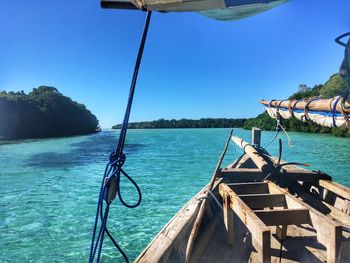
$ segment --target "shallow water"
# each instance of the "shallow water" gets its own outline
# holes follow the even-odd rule
[[[66,138],[24,141],[0,145],[0,262],[87,262],[92,228],[101,177],[109,154],[115,145],[118,135],[117,131],[106,130],[92,135]],[[164,225],[185,203],[209,181],[229,132],[229,129],[174,129],[172,130],[130,130],[127,138],[125,170],[137,181],[143,192],[143,200],[141,206],[135,209],[125,209],[117,201],[113,203],[109,218],[109,229],[132,261]],[[294,147],[289,148],[283,135],[284,146],[283,159],[290,161],[297,161],[311,164],[310,169],[319,169],[332,175],[334,180],[350,187],[349,169],[350,165],[350,156],[349,139],[332,137],[327,135],[300,133],[290,133]],[[114,262],[122,259],[110,241],[106,237],[102,262]],[[132,186],[126,184],[122,191],[131,201],[136,199]],[[231,144],[224,164],[231,162],[235,157],[233,144]],[[248,140],[250,139],[250,131],[236,129],[234,133]],[[263,144],[273,137],[274,132],[263,132]],[[271,154],[277,155],[277,143],[267,148]],[[242,153],[237,148],[237,154]]]

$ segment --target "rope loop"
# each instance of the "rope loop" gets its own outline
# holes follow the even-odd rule
[[[275,99],[271,100],[269,103],[269,107],[273,107],[272,104],[272,103],[276,101]]]
[[[336,122],[335,116],[336,115],[337,107],[337,106],[341,98],[341,96],[338,96],[338,97],[334,103],[332,107],[332,115],[333,127],[337,127]]]
[[[294,99],[290,100],[289,99],[288,110],[289,114],[293,117],[294,117],[294,113],[292,109],[292,103],[297,102],[298,101]]]
[[[294,112],[297,104],[301,101],[303,100],[295,100],[295,102],[293,106],[292,107],[292,116],[295,117]]]
[[[123,153],[121,153],[117,154],[116,152],[112,152],[110,156],[109,163],[110,165],[118,168],[122,168],[123,164],[124,165],[126,158],[125,154]]]
[[[304,116],[306,121],[312,121],[309,116],[308,114],[309,110],[309,106],[311,102],[316,101],[321,99],[318,97],[312,97],[306,100],[306,104],[304,108]]]
[[[340,99],[341,105],[340,110],[343,117],[346,122],[348,127],[350,127],[350,120],[348,115],[345,111],[346,108],[344,108],[345,104],[344,97],[341,97]]]
[[[283,100],[279,101],[276,107],[277,109],[277,111],[278,113],[281,107],[281,105],[284,101],[288,101],[286,100]]]

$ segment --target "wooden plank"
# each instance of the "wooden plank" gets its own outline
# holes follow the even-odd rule
[[[292,209],[270,210],[256,210],[254,211],[257,216],[262,220],[264,224],[268,226],[287,225],[293,225],[306,224],[310,222],[309,210],[307,209],[302,208],[298,208],[296,209]]]
[[[239,197],[228,185],[224,184],[220,184],[219,188],[219,192],[222,197],[226,195],[230,195],[230,206],[240,219],[246,226],[250,232],[252,236],[255,241],[253,243],[260,255],[260,262],[271,262],[270,235],[270,230],[242,200]]]
[[[224,221],[227,232],[227,240],[228,244],[234,244],[234,228],[233,230],[234,224],[234,213],[230,206],[230,196],[226,194],[223,198],[223,205]]]
[[[281,240],[285,239],[287,235],[287,230],[288,226],[286,225],[282,225],[280,226],[276,226],[276,233],[277,237]]]
[[[252,144],[259,145],[260,147],[261,141],[261,129],[254,127],[252,129]]]
[[[342,227],[340,226],[336,226],[336,227],[332,229],[329,238],[328,236],[327,255],[327,263],[335,263],[337,262],[337,258],[340,253],[341,244],[342,238]]]
[[[350,215],[350,201],[345,199],[342,204],[341,210],[344,214],[349,215]]]
[[[230,180],[230,182],[248,182],[263,181],[265,177],[265,175],[263,175],[259,169],[238,168],[228,168],[230,169],[224,168],[226,169],[221,169],[218,173],[218,177],[226,178]]]
[[[219,171],[219,174],[222,174],[222,176],[237,176],[241,175],[248,176],[253,176],[260,175],[262,174],[260,170],[257,168],[224,168]]]
[[[251,209],[263,208],[272,207],[284,207],[286,204],[285,198],[284,194],[246,194],[244,195],[239,195],[242,201],[246,203]]]
[[[264,182],[254,182],[252,183],[241,183],[227,184],[228,187],[235,192],[235,194],[239,195],[244,194],[267,194],[269,190],[268,189],[268,184]]]
[[[283,175],[289,176],[287,177],[295,181],[311,182],[310,183],[316,182],[316,183],[320,180],[332,180],[332,177],[329,176],[325,174],[321,174],[316,172],[306,170],[298,169],[293,170],[287,169],[289,170],[283,170]]]
[[[316,172],[312,171],[305,170],[299,169],[292,169],[294,170],[288,169],[289,170],[285,169],[283,171],[283,175],[287,176],[291,179],[295,181],[312,182],[318,182],[318,180],[330,180],[333,179],[329,176],[325,174],[320,174]],[[231,176],[240,176],[240,178],[245,179],[243,176],[252,178],[251,182],[252,181],[260,179],[264,179],[266,175],[262,174],[262,172],[257,168],[226,168],[221,170],[220,169],[218,176],[222,177]]]
[[[262,246],[260,249],[260,251],[258,250],[260,252],[259,261],[263,263],[270,262],[271,262],[271,236],[270,231],[262,231],[261,234]]]
[[[336,222],[331,219],[299,199],[292,196],[287,190],[279,188],[278,186],[271,182],[268,182],[269,189],[271,193],[281,193],[285,194],[286,198],[286,202],[289,208],[305,208],[309,209],[310,223],[317,232],[317,240],[323,244],[327,247],[327,262],[336,262],[339,251],[341,245],[342,233],[342,226],[340,223]],[[306,196],[303,198],[307,198]]]
[[[320,186],[336,194],[337,195],[342,197],[348,200],[350,200],[350,189],[344,186],[334,182],[324,180],[320,180],[319,183]]]

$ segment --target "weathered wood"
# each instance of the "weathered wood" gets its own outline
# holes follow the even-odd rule
[[[252,144],[259,145],[260,147],[261,141],[261,129],[254,127],[252,129]]]
[[[201,203],[199,211],[196,218],[191,232],[188,241],[186,249],[185,263],[188,263],[190,259],[194,243],[200,226],[204,215],[209,192],[208,191],[211,191],[213,187],[215,180],[223,160],[226,154],[229,143],[232,136],[233,130],[231,129],[227,140],[222,153],[218,161],[215,169],[208,187],[208,190],[206,193],[206,197]]]
[[[324,180],[320,180],[319,183],[320,186],[348,200],[350,200],[350,189],[337,183],[329,181]]]
[[[314,183],[318,183],[319,180],[331,180],[332,178],[325,174],[321,174],[316,172],[303,169],[283,169],[283,175],[295,181],[300,181]],[[224,177],[231,176],[241,176],[242,180],[250,178],[249,179],[253,182],[260,179],[260,181],[265,178],[266,175],[262,174],[262,172],[257,168],[227,168],[220,170],[218,176]],[[245,176],[246,178],[242,177]]]
[[[288,170],[284,169],[283,171],[283,175],[287,176],[288,178],[293,180],[296,181],[308,182],[312,183],[316,183],[320,180],[331,180],[333,179],[329,176],[325,174],[321,174],[316,172],[305,170],[300,169],[296,170],[292,170],[290,169]]]
[[[227,186],[231,189],[237,194],[239,195],[244,194],[266,194],[269,192],[268,185],[266,182],[255,182],[251,183],[241,183],[227,184]]]
[[[341,246],[342,238],[342,227],[340,226],[336,226],[336,227],[331,229],[330,231],[330,235],[328,236],[327,253],[327,263],[334,263],[338,262],[337,260],[338,254],[339,256]]]
[[[289,189],[299,197],[291,196],[302,204],[293,203],[289,197],[284,197],[290,208],[308,208],[308,204],[321,214],[336,224],[332,226],[326,222],[316,213],[310,212],[310,225],[294,225],[284,226],[280,225],[276,226],[276,235],[265,234],[265,241],[263,231],[270,231],[270,227],[264,228],[264,223],[259,219],[262,225],[257,224],[257,216],[248,212],[240,213],[243,219],[234,221],[234,246],[227,244],[226,235],[227,231],[223,222],[222,215],[215,203],[207,202],[205,216],[198,237],[195,241],[191,262],[211,263],[218,260],[223,263],[235,261],[244,262],[261,262],[270,260],[274,262],[279,262],[280,239],[288,233],[288,238],[283,241],[282,252],[282,262],[326,262],[327,258],[329,262],[333,262],[337,259],[341,262],[350,262],[350,241],[349,236],[345,231],[341,232],[341,225],[350,227],[350,216],[346,215],[347,206],[346,199],[336,193],[335,207],[321,199],[323,189],[331,194],[332,192],[320,185],[321,197],[313,196],[304,191],[298,192],[294,187]],[[174,218],[157,236],[135,262],[183,262],[188,238],[198,211],[198,194],[191,201],[191,206],[186,205]],[[227,167],[241,167],[250,168],[245,172],[239,173],[240,169],[232,170],[231,176],[229,170],[223,169],[217,174],[223,177],[214,181],[212,193],[218,194],[220,182],[236,182],[244,178],[243,174],[250,176],[256,180],[255,175],[262,174],[254,165],[248,155],[245,155],[236,162]],[[283,168],[289,170],[303,170],[300,168],[289,164]],[[263,254],[263,247],[259,244],[265,244],[265,248],[270,243],[271,249],[265,249],[270,255]],[[270,194],[283,194],[268,186]],[[234,204],[242,209],[238,211],[244,211],[244,206],[240,207],[238,201]],[[247,224],[252,235],[247,235]],[[251,238],[256,250],[251,247],[250,238]],[[208,210],[214,213],[213,217],[209,216]],[[288,191],[278,187],[281,192]],[[262,234],[253,236],[253,232]],[[326,251],[319,243],[327,247]],[[246,203],[238,196],[247,207]],[[252,207],[248,207],[254,213]],[[299,187],[297,181],[295,186]],[[219,210],[220,214],[216,214]],[[270,241],[266,241],[270,237]]]
[[[219,192],[222,197],[226,195],[230,196],[230,206],[240,219],[246,226],[255,240],[254,245],[259,244],[256,248],[260,253],[261,257],[261,262],[270,262],[271,258],[270,243],[270,230],[259,218],[239,197],[228,185],[224,184],[220,184],[219,188]]]
[[[284,225],[293,225],[306,224],[310,222],[309,210],[304,208],[297,208],[295,209],[291,209],[269,210],[256,210],[254,211],[257,216],[263,221],[265,225],[269,226]]]
[[[343,203],[341,209],[342,212],[347,215],[350,215],[350,201],[345,199],[344,201],[343,199]]]
[[[308,106],[309,110],[314,111],[325,111],[332,112],[333,110],[334,103],[336,102],[336,98],[333,98],[329,99],[321,99],[310,102]],[[283,108],[288,109],[290,101],[289,100],[279,101],[281,100],[271,101],[271,106],[276,107],[280,106],[279,107]],[[305,100],[303,101],[298,101],[296,105],[294,106],[295,101],[292,106],[296,109],[304,110],[308,102]],[[270,106],[270,102],[265,100],[261,100],[260,103],[266,106]],[[339,112],[341,112],[341,105],[342,104],[338,103],[336,109]],[[344,112],[350,113],[350,110],[344,109]],[[347,101],[345,105],[350,106],[350,105]]]
[[[287,235],[287,230],[288,226],[286,225],[279,225],[281,226],[276,226],[276,233],[277,237],[281,240],[285,239]]]
[[[268,182],[269,189],[271,193],[280,193],[285,194],[287,206],[290,208],[296,208],[309,209],[310,223],[317,232],[317,240],[327,247],[327,262],[336,262],[336,256],[340,253],[338,253],[340,246],[342,233],[341,232],[341,224],[334,221],[315,209],[304,202],[294,197],[286,190],[280,188],[272,182]]]
[[[270,231],[263,230],[265,231],[261,231],[261,245],[260,252],[258,249],[260,255],[259,260],[261,263],[263,263],[271,262],[271,235]]]
[[[226,178],[228,180],[232,182],[241,182],[239,183],[248,182],[256,182],[264,180],[265,176],[266,175],[263,175],[259,169],[254,169],[240,168],[242,169],[234,168],[229,168],[231,169],[223,168],[225,169],[221,169],[218,173],[218,177]]]
[[[224,195],[223,200],[223,205],[224,221],[227,232],[227,240],[228,244],[234,244],[234,228],[233,230],[234,222],[234,213],[230,206],[231,201],[230,200],[230,196],[228,195]]]
[[[286,205],[285,196],[284,194],[245,194],[243,195],[239,195],[239,196],[243,202],[244,201],[251,209],[256,209],[272,207],[283,207]]]
[[[259,169],[262,172],[266,175],[269,174],[272,170],[271,166],[267,163],[265,159],[257,152],[255,148],[245,141],[240,138],[236,136],[232,136],[232,139],[234,143],[235,143],[244,150],[246,154],[250,157]]]
[[[247,176],[257,176],[262,175],[261,171],[259,169],[255,168],[224,168],[219,171],[219,176],[240,176],[238,175]]]

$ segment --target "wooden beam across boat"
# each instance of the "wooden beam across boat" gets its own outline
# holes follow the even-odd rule
[[[342,191],[342,188],[336,187],[334,183],[328,181],[333,179],[329,175],[315,171],[311,171],[303,169],[283,169],[283,176],[286,176],[290,179],[297,181],[310,182],[310,183],[314,182],[316,183],[321,179],[320,185],[327,185],[334,189],[339,189],[346,197],[346,195],[350,196],[350,194],[345,191]],[[220,170],[218,176],[223,177],[231,176],[232,177],[236,176],[243,181],[259,181],[263,180],[265,176],[260,170],[256,168],[226,168]]]
[[[309,210],[304,208],[295,208],[291,209],[271,210],[255,210],[254,212],[267,226],[290,225],[308,224],[310,221]]]
[[[252,209],[258,209],[274,207],[284,207],[286,204],[285,195],[283,194],[244,194],[242,195],[238,195],[241,199],[243,201]]]

